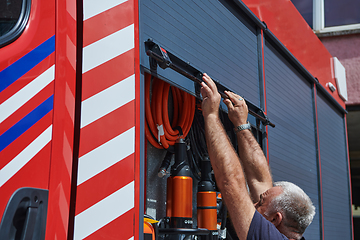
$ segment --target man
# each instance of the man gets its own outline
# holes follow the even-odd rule
[[[221,97],[214,82],[208,75],[204,73],[201,91],[203,99],[202,108],[205,124],[205,134],[209,156],[214,172],[217,184],[221,192],[239,239],[289,239],[300,240],[306,228],[311,222],[315,213],[315,209],[309,197],[298,187],[292,183],[284,182],[275,183],[274,187],[270,170],[263,152],[247,125],[248,109],[244,99],[231,92],[225,92],[229,98],[224,100],[228,110],[228,115],[234,126],[242,126],[236,130],[239,152],[238,157],[230,142],[219,118],[219,106]],[[249,195],[247,185],[250,191]]]

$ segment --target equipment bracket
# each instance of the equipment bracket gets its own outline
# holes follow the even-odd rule
[[[188,78],[198,84],[201,84],[202,80],[203,73],[198,70],[190,65],[189,63],[182,60],[149,39],[149,40],[145,42],[145,46],[146,54],[152,59],[156,61],[157,65],[163,69],[170,68]],[[262,110],[255,105],[245,99],[248,106],[249,113],[261,121],[265,125],[269,125],[274,128],[276,126],[270,121]],[[215,83],[222,98],[229,98],[224,92],[226,90],[232,91],[220,84],[220,82],[213,79]],[[154,67],[156,68],[156,66],[151,66]]]

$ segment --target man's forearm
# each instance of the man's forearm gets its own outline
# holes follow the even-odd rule
[[[242,130],[237,133],[238,149],[239,156],[242,164],[250,191],[253,202],[259,201],[260,194],[264,192],[268,189],[272,187],[272,179],[269,166],[267,160],[264,155],[263,151],[254,137],[251,131],[247,130]]]
[[[243,167],[245,175],[250,191],[252,199],[254,203],[258,201],[260,194],[272,187],[272,179],[268,165],[265,157],[258,143],[249,130],[242,130],[237,132],[237,136],[239,152],[239,156]],[[238,126],[246,124],[248,116],[248,108],[244,99],[240,96],[232,92],[226,91],[225,92],[230,99],[224,99],[224,103],[225,103],[228,109],[228,114],[229,118],[234,125],[234,126]]]
[[[215,175],[219,181],[219,183],[231,181],[238,178],[239,184],[243,184],[245,188],[245,177],[244,177],[241,165],[239,163],[237,155],[235,151],[230,143],[228,138],[224,130],[221,122],[219,118],[212,117],[211,119],[205,120],[205,133],[207,146],[209,155]]]
[[[206,118],[205,119],[205,133],[208,151],[218,187],[219,187],[228,210],[232,219],[236,224],[236,231],[240,239],[245,239],[255,210],[247,191],[244,175],[242,168],[237,155],[229,140],[221,123],[219,118],[215,116],[211,116]]]

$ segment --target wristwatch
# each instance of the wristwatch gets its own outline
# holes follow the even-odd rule
[[[240,125],[235,128],[234,129],[235,134],[240,131],[248,129],[251,129],[251,126],[249,122],[248,122],[245,124]]]

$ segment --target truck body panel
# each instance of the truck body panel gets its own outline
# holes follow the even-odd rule
[[[281,30],[282,26],[272,14],[281,10],[281,20],[290,16],[294,9],[289,2],[281,7],[262,5],[256,1],[223,0],[210,2],[121,0],[97,1],[88,0],[80,1],[71,0],[59,1],[32,0],[29,20],[21,35],[0,49],[0,218],[8,208],[12,194],[21,188],[27,187],[46,190],[48,195],[45,239],[144,239],[143,227],[144,213],[159,221],[166,216],[166,175],[162,178],[158,178],[158,169],[167,151],[152,146],[145,138],[145,74],[151,74],[177,88],[199,98],[199,86],[188,78],[169,68],[164,69],[155,64],[146,52],[145,42],[150,39],[190,66],[208,74],[224,87],[239,94],[275,124],[275,129],[263,123],[256,116],[248,115],[252,129],[268,160],[275,180],[289,180],[303,188],[309,195],[317,209],[316,217],[305,233],[306,239],[337,239],[340,235],[347,239],[352,239],[350,189],[346,135],[344,101],[324,87],[327,81],[334,81],[328,59],[330,55],[320,46],[316,51],[322,56],[317,60],[307,52],[319,45],[312,32],[297,15],[286,25],[289,29]],[[298,29],[312,42],[299,50],[300,43],[289,32],[294,31],[296,23],[302,26]],[[193,227],[197,228],[196,191],[199,180],[193,177]],[[226,107],[222,105],[222,117],[226,120]]]

